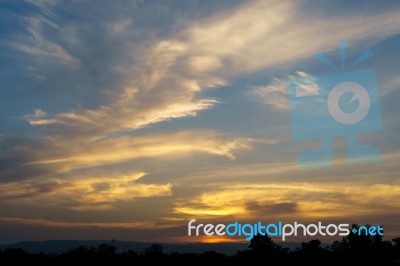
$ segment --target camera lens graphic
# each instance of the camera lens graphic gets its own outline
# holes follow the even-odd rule
[[[358,123],[364,119],[367,115],[369,111],[371,102],[370,101],[370,97],[368,93],[364,87],[359,84],[354,82],[346,81],[338,84],[330,91],[327,102],[328,110],[330,114],[336,121],[340,123],[349,125]],[[353,95],[352,99],[350,100],[350,104],[357,100],[359,101],[358,108],[352,112],[346,112],[341,109],[340,104],[340,99],[343,95],[349,93]]]

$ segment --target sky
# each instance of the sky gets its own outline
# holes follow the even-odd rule
[[[27,240],[68,239],[116,239],[155,242],[206,242],[231,240],[187,236],[187,222],[192,219],[205,223],[255,222],[266,221],[382,224],[387,238],[400,236],[400,143],[398,139],[400,131],[400,79],[399,75],[400,45],[400,3],[393,1],[258,1],[92,1],[30,0],[22,1],[0,0],[0,244]],[[346,158],[346,135],[333,138],[333,165],[326,168],[306,168],[299,164],[299,153],[320,145],[320,139],[300,141],[293,138],[286,83],[296,78],[312,80],[320,75],[373,69],[376,74],[382,129],[374,132],[360,132],[359,142],[373,145],[379,149],[382,158],[376,163],[351,163]],[[338,67],[341,61],[339,44],[342,39],[347,41],[346,63],[334,70],[316,59],[315,53],[323,53]],[[350,71],[350,66],[369,47],[373,56]]]

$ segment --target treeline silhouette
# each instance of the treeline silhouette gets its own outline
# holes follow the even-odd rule
[[[237,252],[234,256],[229,256],[213,251],[209,251],[201,253],[187,253],[183,254],[175,252],[165,253],[161,244],[153,244],[149,247],[141,251],[131,250],[117,254],[115,246],[107,244],[101,244],[97,248],[81,246],[62,254],[31,254],[19,248],[8,248],[0,252],[0,261],[17,263],[22,262],[58,265],[62,264],[69,265],[73,263],[106,263],[122,265],[142,265],[152,263],[177,263],[181,262],[192,263],[208,263],[215,264],[220,263],[245,264],[262,262],[263,265],[387,265],[400,265],[400,237],[389,240],[383,240],[381,236],[375,236],[357,235],[352,232],[348,235],[330,245],[323,245],[318,239],[302,242],[300,247],[294,250],[290,250],[275,243],[269,236],[257,235],[250,240],[249,249]],[[360,228],[357,224],[352,228]]]

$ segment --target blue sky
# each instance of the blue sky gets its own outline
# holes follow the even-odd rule
[[[276,220],[311,222],[315,221],[384,224],[387,237],[399,235],[400,186],[399,181],[399,84],[400,4],[393,1],[317,1],[59,1],[42,0],[12,1],[2,0],[0,4],[0,175],[0,231],[3,243],[24,240],[63,239],[124,239],[146,241],[207,241],[207,239],[187,239],[185,225],[193,218],[209,222]],[[333,70],[315,59],[315,54],[322,51],[337,65],[340,61],[339,40],[348,41],[346,63],[352,63],[369,47],[374,55],[354,70],[372,69],[376,72],[383,129],[377,132],[362,134],[359,141],[376,146],[381,152],[381,162],[372,164],[352,164],[346,161],[346,138],[335,138],[332,168],[308,169],[298,165],[298,156],[303,150],[318,146],[320,141],[298,142],[292,138],[285,82],[296,77],[315,77],[349,69]]]

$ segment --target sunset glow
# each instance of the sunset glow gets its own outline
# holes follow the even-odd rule
[[[339,222],[383,225],[387,239],[400,233],[400,141],[400,104],[399,52],[400,42],[400,4],[379,5],[372,1],[364,1],[362,11],[354,4],[344,1],[320,3],[316,1],[142,1],[90,1],[34,0],[18,1],[5,0],[0,5],[1,65],[0,78],[0,244],[20,241],[58,239],[115,239],[151,242],[199,242],[203,243],[240,242],[244,239],[216,236],[187,238],[187,224],[192,218],[207,223],[253,222],[260,221]],[[346,136],[334,138],[332,168],[305,168],[298,163],[302,151],[322,147],[320,139],[295,141],[290,114],[293,109],[287,98],[287,81],[301,78],[310,80],[328,74],[363,70],[372,68],[377,75],[382,130],[357,134],[359,143],[372,145],[380,151],[380,161],[375,163],[350,163]],[[346,67],[368,48],[372,51],[371,58],[352,68]],[[339,69],[335,69],[316,60],[315,53],[324,53]],[[346,62],[340,63],[344,56],[337,44],[344,39],[348,41]],[[303,85],[303,93],[315,94],[314,88]]]

